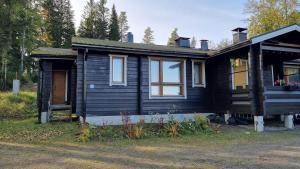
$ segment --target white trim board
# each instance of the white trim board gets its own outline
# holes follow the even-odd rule
[[[131,121],[131,123],[135,124],[139,122],[141,121],[139,120],[144,120],[145,123],[160,123],[162,118],[163,120],[163,122],[166,123],[171,119],[178,120],[176,121],[193,120],[196,114],[197,115],[203,115],[207,117],[209,115],[214,114],[212,113],[194,113],[190,114],[166,114],[146,115],[130,115],[129,117]],[[121,125],[123,124],[122,120],[122,116],[89,116],[89,114],[86,118],[86,122],[87,122],[90,124],[98,126],[111,125]]]
[[[187,72],[186,59],[171,58],[165,57],[159,57],[162,58],[166,58],[166,60],[175,61],[183,61],[184,66],[183,70],[184,76],[184,96],[152,96],[151,93],[151,60],[156,58],[157,57],[148,56],[148,72],[149,70],[148,77],[148,98],[151,99],[155,100],[155,99],[159,100],[160,99],[168,99],[172,100],[181,99],[187,99],[187,79],[186,74]]]
[[[261,35],[258,36],[251,39],[252,44],[256,44],[262,42],[266,40],[271,39],[278,36],[294,31],[296,31],[300,32],[300,26],[295,24],[296,25],[293,25],[279,29],[272,32]]]
[[[127,86],[127,59],[128,55],[111,54],[109,54],[109,55],[110,62],[109,73],[109,86]],[[113,59],[111,58],[115,57],[124,58],[124,69],[123,67],[124,71],[123,69],[124,77],[124,82],[119,84],[113,82],[113,73],[112,75],[113,69],[112,71],[113,65]]]
[[[205,61],[203,60],[194,60],[193,58],[192,63],[192,86],[193,88],[197,87],[201,87],[206,88],[206,78],[205,65]],[[201,76],[203,84],[196,85],[194,82],[195,81],[195,77],[194,66],[195,63],[202,63],[202,76]]]

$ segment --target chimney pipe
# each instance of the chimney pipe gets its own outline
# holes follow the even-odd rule
[[[248,40],[247,39],[247,33],[244,31],[248,30],[246,28],[242,28],[238,27],[238,28],[232,30],[233,32],[233,42],[234,44]]]
[[[175,41],[176,43],[176,47],[190,48],[190,38],[182,37],[177,38]]]
[[[134,43],[134,37],[132,33],[133,32],[128,32],[127,37],[127,43]]]
[[[200,40],[201,48],[201,50],[206,51],[208,51],[209,50],[208,45],[208,40],[202,39],[204,40]]]

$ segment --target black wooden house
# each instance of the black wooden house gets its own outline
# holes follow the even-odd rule
[[[73,37],[72,49],[40,48],[33,52],[32,56],[38,59],[40,68],[39,75],[38,103],[40,119],[44,111],[48,115],[53,109],[67,109],[89,122],[97,124],[120,121],[120,113],[127,113],[136,118],[142,117],[147,119],[149,115],[170,113],[181,119],[188,117],[195,113],[221,113],[235,115],[245,115],[251,117],[267,117],[273,115],[289,115],[300,113],[300,91],[298,87],[300,80],[300,62],[296,61],[300,58],[300,25],[293,25],[271,32],[248,39],[244,29],[238,28],[234,30],[234,44],[224,49],[216,51],[208,50],[207,40],[201,41],[201,49],[190,49],[188,38],[177,38],[176,47],[140,44],[131,42],[121,42]]]

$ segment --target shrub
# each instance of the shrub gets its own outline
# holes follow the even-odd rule
[[[179,125],[180,123],[176,121],[170,121],[168,124],[167,122],[166,129],[168,133],[171,137],[175,137],[179,136]]]
[[[134,133],[133,131],[133,137],[137,139],[139,139],[143,137],[144,135],[144,122],[142,119],[140,122],[135,125],[134,125],[133,129]]]
[[[91,137],[91,130],[88,124],[82,124],[80,130],[79,138],[78,138],[80,142],[86,142],[90,141]]]
[[[35,117],[37,114],[36,97],[36,93],[32,92],[20,92],[20,93],[16,95],[8,92],[4,92],[0,93],[0,119],[24,119],[26,118]]]
[[[194,116],[195,126],[196,130],[200,131],[204,131],[209,129],[209,125],[208,120],[205,116],[201,115],[196,115]]]

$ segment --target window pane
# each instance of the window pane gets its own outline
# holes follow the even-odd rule
[[[194,63],[194,83],[198,85],[201,84],[203,84],[202,79],[202,63]]]
[[[122,58],[113,58],[113,82],[123,82],[123,63],[124,59]]]
[[[151,82],[159,82],[159,61],[151,61]]]
[[[233,68],[234,72],[234,89],[240,88],[241,89],[246,89],[248,84],[247,73],[248,75],[247,66],[247,62],[245,61],[241,61],[241,63]]]
[[[159,86],[151,86],[151,95],[154,96],[159,96]]]
[[[180,96],[180,86],[163,86],[163,92],[164,96]]]
[[[287,67],[289,68],[285,68],[285,74],[286,78],[284,79],[286,79],[288,83],[300,82],[300,78],[299,71],[300,73],[300,68],[295,68]]]
[[[163,61],[163,82],[180,83],[180,70],[181,62],[175,61]]]

